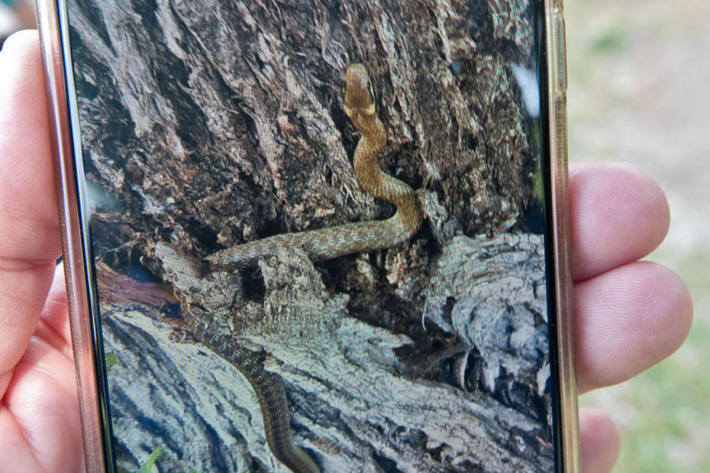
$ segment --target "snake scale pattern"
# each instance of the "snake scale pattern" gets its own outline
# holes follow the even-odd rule
[[[364,66],[360,64],[351,64],[346,73],[346,85],[344,108],[351,121],[361,135],[353,157],[353,164],[357,179],[362,189],[373,197],[389,201],[397,207],[395,215],[385,220],[350,223],[322,229],[276,235],[229,248],[215,253],[207,257],[212,266],[219,269],[236,268],[255,264],[258,259],[275,254],[279,248],[299,246],[314,261],[320,261],[360,252],[367,252],[391,247],[409,239],[420,227],[422,220],[422,211],[413,189],[402,181],[382,172],[377,163],[378,156],[386,144],[387,136],[384,128],[376,113],[369,77]]]
[[[423,219],[421,207],[412,188],[403,182],[383,172],[377,164],[377,159],[386,144],[387,136],[383,125],[377,115],[369,77],[364,66],[360,64],[351,64],[346,71],[346,87],[344,101],[345,112],[361,135],[353,157],[353,164],[357,179],[363,190],[374,197],[390,202],[398,208],[393,216],[385,220],[350,223],[323,229],[275,235],[229,248],[210,255],[207,259],[213,268],[223,270],[243,267],[254,264],[261,258],[274,255],[279,248],[299,246],[314,261],[321,261],[349,254],[388,248],[407,240],[419,229]],[[263,357],[246,350],[236,356],[240,361],[238,368],[243,373],[254,389],[258,397],[264,421],[266,439],[274,456],[295,473],[320,473],[319,468],[306,452],[294,444],[291,433],[288,406],[283,381],[278,375],[265,370]]]

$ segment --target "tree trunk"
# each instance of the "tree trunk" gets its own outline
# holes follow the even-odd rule
[[[158,444],[167,452],[159,464],[162,471],[288,471],[267,448],[258,400],[238,364],[246,352],[284,382],[296,444],[304,448],[323,472],[375,471],[550,471],[553,463],[543,237],[526,233],[540,138],[515,70],[537,71],[534,1],[302,1],[104,1],[71,0],[69,12],[84,157],[93,213],[91,227],[96,257],[115,270],[139,280],[139,271],[170,286],[181,307],[141,300],[130,302],[101,293],[106,349],[119,357],[109,376],[111,401],[122,467],[133,471]],[[343,110],[344,70],[351,63],[363,63],[371,76],[377,111],[390,137],[380,167],[416,189],[426,218],[420,231],[406,244],[367,255],[351,255],[315,265],[296,247],[235,273],[209,271],[200,261],[217,250],[273,235],[388,217],[394,209],[362,192],[352,171],[351,157],[360,137]],[[136,374],[142,374],[145,390],[136,386]],[[106,269],[98,278],[116,278]]]

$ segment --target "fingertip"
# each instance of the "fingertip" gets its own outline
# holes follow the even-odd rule
[[[31,29],[17,31],[6,38],[0,50],[0,54],[2,57],[11,56],[14,58],[26,58],[33,59],[36,57],[33,53],[39,48],[39,35],[37,30]]]
[[[0,111],[5,113],[0,114],[3,122],[12,124],[19,121],[15,115],[18,111],[24,114],[27,110],[34,111],[35,107],[26,105],[33,104],[39,100],[44,107],[44,80],[42,70],[42,60],[39,35],[37,30],[23,30],[12,34],[4,42],[0,51],[0,61],[2,73],[0,77],[0,91],[4,106]],[[46,126],[46,107],[39,109],[42,120],[42,124]]]
[[[0,226],[3,230],[3,237],[0,241],[0,259],[7,261],[34,260],[49,263],[59,256],[58,217],[49,133],[49,121],[39,37],[37,30],[24,30],[10,36],[6,41],[0,55],[0,149]]]
[[[635,165],[624,163],[599,163],[576,164],[570,168],[570,198],[573,275],[574,280],[582,280],[644,257],[656,248],[666,236],[670,223],[670,209],[664,193],[657,182]]]
[[[692,300],[686,285],[674,272],[659,264],[648,262],[635,262],[575,285],[575,314],[576,360],[579,388],[582,392],[599,387],[616,384],[637,374],[672,354],[680,347],[687,336],[692,322]]]
[[[687,337],[691,328],[693,319],[693,306],[692,297],[684,281],[673,271],[663,265],[651,262],[642,262],[638,263],[648,273],[647,278],[649,282],[649,288],[637,297],[646,299],[646,303],[649,307],[644,326],[639,328],[639,337],[647,336],[644,340],[638,342],[648,347],[649,355],[655,354],[655,360],[650,364],[654,364],[670,356],[679,349]]]
[[[595,408],[581,408],[579,413],[580,423],[581,456],[582,468],[582,473],[610,473],[618,457],[620,449],[620,436],[617,426],[603,410]]]
[[[619,327],[627,332],[629,348],[635,351],[636,359],[645,363],[632,373],[614,382],[622,381],[673,354],[682,344],[688,335],[692,322],[692,301],[688,288],[680,277],[673,271],[658,263],[644,261],[625,266],[627,284],[621,284],[620,297],[625,297],[626,303],[619,306],[628,314]],[[623,287],[628,287],[628,291],[623,291]]]

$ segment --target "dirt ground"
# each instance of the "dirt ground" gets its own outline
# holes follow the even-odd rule
[[[704,362],[710,355],[707,337],[710,332],[710,219],[710,133],[710,95],[707,90],[710,67],[710,3],[696,0],[659,1],[568,0],[566,4],[569,74],[570,156],[573,161],[606,160],[634,162],[653,176],[667,193],[672,213],[672,224],[666,242],[649,258],[675,269],[689,285],[695,302],[695,322],[687,343],[671,358],[633,381],[585,396],[582,403],[602,406],[612,411],[622,429],[623,441],[621,459],[614,472],[687,472],[710,471],[710,454],[706,449],[710,420],[710,384],[704,378]]]

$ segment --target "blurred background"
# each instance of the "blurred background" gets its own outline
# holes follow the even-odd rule
[[[33,2],[26,0],[0,0],[0,45],[5,38],[14,31],[26,28],[33,28],[35,24]]]
[[[673,356],[630,382],[582,396],[582,404],[601,406],[611,411],[622,431],[622,452],[614,473],[686,473],[710,472],[710,378],[707,374],[710,361],[710,162],[710,10],[710,2],[697,0],[565,0],[568,44],[570,156],[573,161],[606,160],[634,162],[658,181],[667,194],[672,212],[672,224],[665,243],[648,258],[673,268],[689,285],[695,303],[695,320],[687,343]]]
[[[680,274],[689,286],[694,298],[696,318],[687,343],[673,356],[630,382],[582,396],[582,404],[604,407],[613,414],[623,432],[622,452],[614,473],[696,473],[710,470],[710,378],[706,367],[710,360],[710,163],[710,95],[707,91],[710,80],[710,1],[696,0],[566,0],[567,36],[568,41],[570,154],[572,161],[607,160],[636,163],[657,180],[667,193],[672,213],[672,226],[665,243],[649,258],[672,268]],[[0,0],[0,42],[12,31],[32,25],[32,7],[23,0]]]

